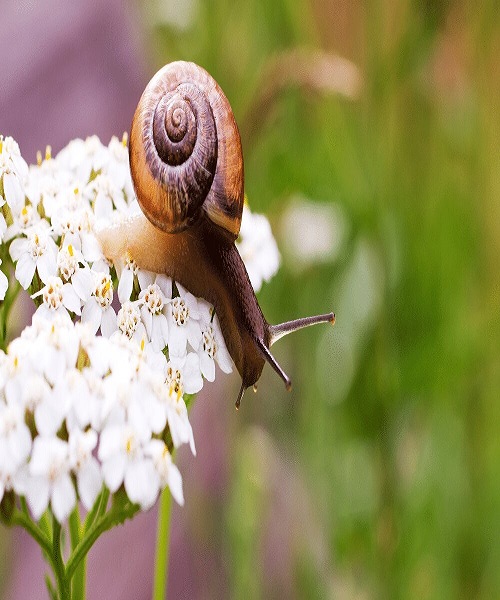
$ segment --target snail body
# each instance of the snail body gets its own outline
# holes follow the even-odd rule
[[[129,145],[130,167],[137,198],[143,213],[102,231],[99,236],[105,256],[113,260],[128,254],[140,268],[168,275],[196,296],[203,297],[214,306],[228,350],[242,379],[242,383],[236,404],[238,408],[245,389],[256,384],[267,360],[290,389],[291,381],[268,350],[273,342],[286,333],[319,322],[334,321],[333,312],[277,325],[268,324],[261,311],[243,262],[234,243],[239,233],[244,200],[242,148],[238,129],[228,101],[215,80],[202,68],[192,63],[176,62],[165,66],[155,75],[144,91],[133,118]]]

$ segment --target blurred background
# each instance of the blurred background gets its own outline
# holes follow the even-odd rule
[[[72,138],[97,133],[105,143],[128,128],[137,101],[150,76],[166,62],[179,59],[197,61],[215,77],[229,98],[241,130],[245,159],[246,190],[252,210],[268,215],[282,255],[282,269],[258,296],[269,322],[335,310],[338,324],[302,331],[281,341],[274,353],[294,381],[293,391],[287,395],[280,380],[266,366],[256,395],[247,393],[238,413],[232,407],[239,385],[238,376],[220,377],[199,395],[191,415],[199,456],[179,453],[187,505],[173,509],[169,598],[500,598],[500,144],[500,15],[496,0],[477,3],[464,0],[273,0],[178,0],[82,2],[73,8],[61,0],[42,3],[2,0],[0,131],[15,136],[27,161],[35,162],[35,151],[51,143],[55,153]],[[89,562],[89,598],[149,598],[151,589],[155,511],[150,511],[96,544]],[[1,530],[0,580],[5,598],[42,597],[44,566],[38,551],[20,532]]]

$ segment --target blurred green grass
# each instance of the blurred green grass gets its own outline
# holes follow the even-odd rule
[[[384,1],[345,3],[332,0],[257,2],[219,0],[211,3],[191,2],[192,13],[182,30],[165,21],[152,21],[152,61],[159,65],[174,59],[194,60],[214,75],[229,98],[242,131],[247,193],[253,210],[268,214],[283,250],[282,216],[294,195],[341,208],[348,227],[338,255],[297,273],[285,253],[279,275],[258,295],[265,314],[271,322],[334,309],[338,315],[335,329],[310,329],[282,341],[275,351],[294,378],[294,393],[287,397],[273,374],[265,372],[257,397],[246,399],[231,459],[231,489],[219,524],[233,598],[431,598],[500,598],[500,402],[500,303],[498,265],[500,231],[500,60],[500,29],[497,3]],[[360,67],[364,85],[355,101],[295,84],[280,89],[264,112],[251,117],[270,62],[294,47],[340,53]]]

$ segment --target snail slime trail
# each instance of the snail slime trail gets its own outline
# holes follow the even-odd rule
[[[156,73],[144,91],[133,118],[129,142],[130,167],[136,195],[143,213],[100,232],[99,236],[105,256],[112,260],[128,255],[140,268],[168,275],[195,295],[213,304],[220,323],[226,345],[242,379],[241,388],[235,403],[238,409],[245,390],[258,382],[265,362],[269,363],[290,390],[292,382],[270,352],[271,345],[284,335],[310,325],[323,322],[335,323],[335,314],[331,313],[298,319],[277,325],[270,325],[263,316],[243,262],[235,244],[240,229],[244,200],[243,159],[240,136],[229,102],[215,80],[202,68],[192,63],[179,61],[168,64]]]

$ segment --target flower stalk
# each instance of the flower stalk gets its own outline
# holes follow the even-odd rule
[[[155,562],[153,592],[153,600],[162,600],[166,597],[168,578],[170,535],[171,509],[172,505],[171,495],[165,489],[160,496],[156,541]]]

